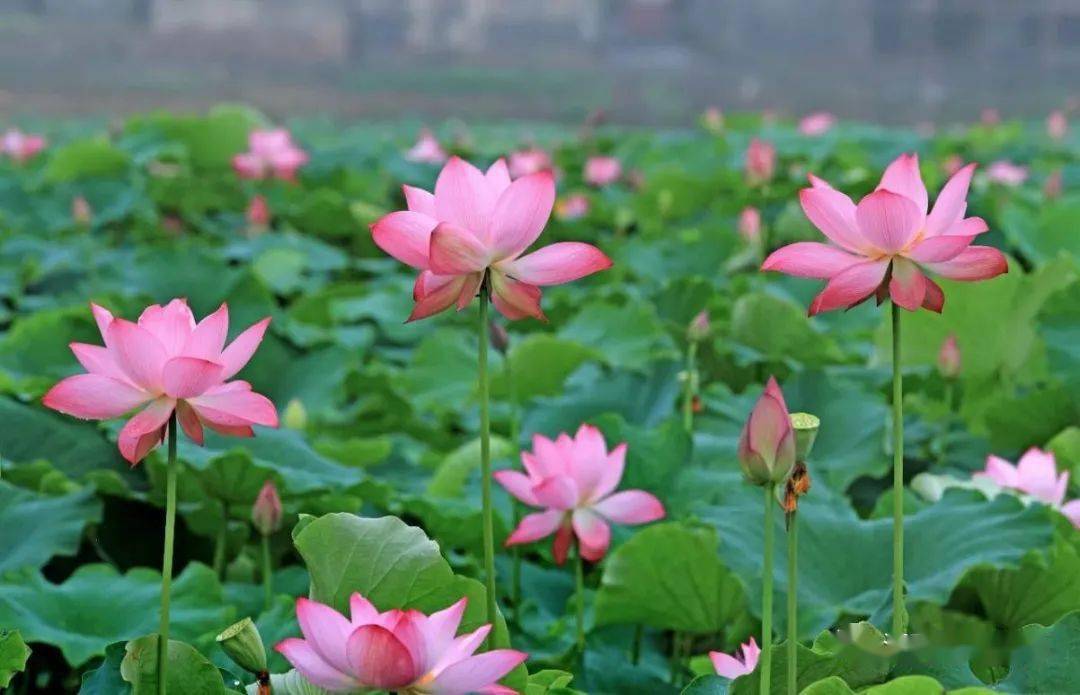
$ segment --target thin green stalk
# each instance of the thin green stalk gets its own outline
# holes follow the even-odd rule
[[[520,438],[520,408],[517,398],[516,384],[509,354],[506,354],[504,359],[509,401],[510,401],[510,439],[515,458],[517,457]],[[520,546],[514,545],[512,551],[512,573],[511,596],[516,617],[520,608],[521,600],[521,553]],[[520,522],[522,514],[521,505],[516,498],[511,498],[513,521],[515,529]]]
[[[764,557],[763,580],[762,613],[762,644],[760,658],[761,671],[760,680],[760,694],[767,695],[770,691],[771,664],[772,658],[772,622],[773,600],[773,565],[775,488],[775,484],[764,485],[765,502],[764,529]]]
[[[946,380],[945,385],[944,398],[947,412],[951,414],[955,411],[955,380],[950,378]]]
[[[177,419],[175,409],[168,422],[168,452],[166,474],[166,514],[164,535],[164,551],[162,567],[162,584],[158,651],[158,695],[166,695],[167,685],[170,597],[173,562],[177,484],[177,465],[176,456],[177,434]]]
[[[489,333],[489,315],[490,292],[489,280],[486,275],[480,287],[478,374],[480,406],[481,479],[485,579],[487,599],[486,622],[495,626],[497,609],[492,498],[492,479],[490,445],[489,382],[487,365],[488,361]],[[492,638],[490,633],[486,641],[490,645]]]
[[[796,511],[790,514],[787,535],[788,553],[787,584],[787,681],[789,695],[797,695],[797,641],[798,635],[797,624],[797,536],[798,524]]]
[[[687,351],[686,362],[686,380],[684,392],[683,411],[683,418],[684,428],[688,433],[692,433],[693,429],[693,403],[696,392],[696,364],[697,340],[690,340]]]
[[[576,603],[576,642],[577,650],[579,655],[584,655],[585,649],[585,627],[584,622],[585,618],[584,583],[584,578],[583,559],[579,550],[576,554],[575,571]]]
[[[892,631],[894,639],[898,639],[906,633],[907,617],[904,599],[904,524],[903,425],[903,418],[900,327],[901,317],[899,307],[893,302],[892,307],[892,346],[893,378],[892,382],[893,468],[893,604]]]
[[[640,660],[640,656],[644,635],[644,626],[639,623],[635,628],[631,651],[631,661],[633,665],[638,665]]]
[[[681,632],[675,631],[672,633],[671,650],[669,665],[669,683],[674,686],[677,680],[678,674],[682,641]]]
[[[272,579],[272,562],[270,548],[270,539],[269,535],[262,535],[262,573],[264,593],[264,603],[267,610],[271,607],[273,596]]]
[[[222,523],[218,530],[215,542],[213,561],[213,570],[220,582],[224,580],[225,561],[228,529],[228,513],[227,506],[223,500],[221,503],[222,519]]]

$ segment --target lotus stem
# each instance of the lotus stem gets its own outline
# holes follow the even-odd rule
[[[694,399],[696,395],[697,381],[695,373],[696,369],[697,340],[690,340],[687,351],[686,360],[686,380],[684,392],[683,409],[683,418],[684,428],[687,433],[692,433],[694,416],[693,407]]]
[[[798,637],[797,618],[797,533],[798,527],[797,512],[792,512],[789,516],[789,521],[787,533],[788,556],[787,591],[787,682],[789,695],[797,695],[797,641]]]
[[[213,560],[213,570],[219,581],[224,581],[225,560],[228,530],[228,508],[225,502],[221,501],[222,518],[222,522],[215,540]]]
[[[892,381],[893,489],[893,600],[892,631],[894,639],[899,639],[906,633],[907,617],[904,601],[904,528],[904,483],[903,466],[904,462],[903,419],[900,326],[901,321],[900,308],[893,302],[892,307],[892,357],[893,377]]]
[[[520,440],[520,409],[517,397],[516,383],[508,351],[504,357],[505,363],[505,373],[510,404],[510,437],[512,449],[516,458]],[[521,554],[520,547],[516,545],[512,547],[512,572],[511,595],[516,618],[520,609],[521,597]],[[511,501],[514,527],[516,528],[520,522],[522,513],[520,504],[517,499],[512,497]]]
[[[490,444],[489,383],[488,373],[489,321],[490,285],[486,274],[480,286],[478,374],[480,409],[481,479],[482,499],[482,512],[487,621],[493,628],[487,639],[488,646],[492,643],[497,611],[496,581],[494,553],[493,511],[492,504],[492,478]]]
[[[579,655],[584,655],[585,651],[584,598],[584,562],[579,548],[576,555],[575,568],[576,606],[576,646]]]
[[[762,608],[762,645],[760,657],[760,695],[768,695],[770,689],[772,650],[773,573],[774,531],[775,484],[764,485],[765,500],[764,521],[764,558]]]
[[[634,666],[639,665],[641,649],[644,635],[644,625],[639,623],[635,628],[631,649],[631,661]]]
[[[272,561],[270,549],[270,536],[264,534],[262,537],[262,572],[265,608],[270,609],[273,597],[272,579]]]
[[[177,484],[177,417],[174,409],[168,424],[168,445],[166,475],[166,511],[164,535],[164,551],[162,567],[162,583],[158,651],[158,695],[167,695],[167,678],[170,611],[170,596],[173,562]]]

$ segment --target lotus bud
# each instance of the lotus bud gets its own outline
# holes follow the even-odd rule
[[[775,172],[776,162],[776,148],[770,143],[754,138],[750,143],[746,152],[744,164],[747,176],[751,183],[764,183],[772,179]]]
[[[272,480],[267,480],[256,498],[252,511],[252,523],[262,535],[267,536],[275,532],[280,528],[282,521],[282,503],[275,485]]]
[[[761,242],[761,217],[760,212],[756,207],[748,206],[742,210],[739,216],[737,228],[740,235],[749,245],[756,246]]]
[[[257,627],[249,616],[229,627],[216,637],[217,642],[234,663],[249,672],[260,674],[267,672],[267,660],[265,648]]]
[[[939,373],[946,379],[956,379],[959,375],[961,368],[961,354],[956,339],[954,335],[949,335],[943,343],[940,349],[938,357],[938,365]]]
[[[501,324],[495,321],[490,321],[490,340],[492,347],[500,353],[505,355],[509,347],[510,340],[509,335],[505,327]]]
[[[86,227],[91,224],[93,216],[93,212],[89,203],[85,197],[80,195],[73,198],[71,212],[73,220],[78,226]]]
[[[803,462],[808,458],[816,439],[820,424],[819,418],[811,414],[803,412],[790,414],[791,424],[795,432],[796,446],[796,459]]]
[[[709,315],[707,311],[703,310],[694,317],[688,326],[687,333],[688,339],[693,342],[698,342],[707,338],[711,328]]]
[[[296,430],[305,430],[308,420],[306,409],[303,404],[299,399],[294,398],[288,402],[283,412],[282,421],[286,428]]]
[[[1049,199],[1055,199],[1061,196],[1063,189],[1063,173],[1061,168],[1058,168],[1050,173],[1045,180],[1043,188],[1044,196]]]
[[[796,454],[795,432],[781,391],[775,379],[771,376],[764,392],[755,405],[741,433],[738,446],[738,457],[744,473],[753,484],[761,486],[783,482],[790,474],[795,464]]]

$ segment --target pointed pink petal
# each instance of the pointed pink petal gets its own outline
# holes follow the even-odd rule
[[[957,221],[943,231],[941,235],[960,236],[976,236],[990,230],[985,220],[979,217],[969,217]]]
[[[593,562],[598,562],[604,557],[610,544],[611,530],[609,524],[599,515],[588,509],[578,509],[573,512],[572,519],[573,530],[579,542],[579,551],[584,559]]]
[[[262,178],[265,174],[265,165],[262,158],[256,155],[249,153],[239,153],[233,157],[232,164],[234,170],[240,178],[247,179],[257,179]]]
[[[748,672],[752,672],[756,667],[758,663],[761,650],[753,636],[751,636],[748,642],[741,645],[741,649],[743,657],[743,663],[747,666]]]
[[[499,260],[516,257],[535,242],[549,219],[555,201],[555,187],[553,175],[550,171],[542,171],[521,177],[504,190],[497,200],[491,218],[490,237],[492,241],[492,259]]]
[[[175,407],[175,401],[169,398],[158,398],[129,420],[120,431],[118,438],[118,446],[122,456],[134,465],[147,455],[161,441],[165,427]]]
[[[432,274],[428,276],[421,274],[418,284],[418,289],[423,289],[423,294],[416,297],[416,303],[407,321],[410,322],[428,317],[445,310],[454,304],[459,297],[466,280],[466,276],[436,276]]]
[[[413,671],[417,676],[427,673],[437,657],[429,652],[429,645],[425,634],[428,617],[414,608],[403,612],[393,624],[383,626],[390,630],[400,643],[404,645],[410,656]]]
[[[778,402],[786,413],[788,409],[786,401],[777,381],[774,376],[770,376],[766,383],[763,393],[767,394]]]
[[[896,158],[886,169],[876,190],[886,190],[900,195],[914,202],[919,213],[920,223],[928,208],[928,195],[919,170],[918,155],[905,153]]]
[[[454,639],[449,647],[443,651],[430,670],[436,675],[450,665],[471,656],[485,640],[491,629],[491,624],[484,624],[472,632]]]
[[[573,281],[611,267],[612,262],[603,252],[590,244],[578,242],[560,242],[542,248],[532,253],[511,261],[505,261],[499,264],[499,269],[509,276],[526,283],[540,286],[555,285]]]
[[[435,199],[433,194],[425,190],[415,187],[407,185],[403,185],[402,187],[408,210],[415,213],[419,213],[433,219],[433,221],[436,217],[435,206]]]
[[[926,238],[914,245],[910,251],[906,252],[905,256],[919,263],[940,262],[950,260],[968,248],[975,237],[973,236],[941,235]]]
[[[764,457],[767,462],[774,460],[776,452],[784,436],[788,434],[791,430],[790,418],[783,403],[767,393],[763,393],[756,403],[745,426],[745,441],[750,450]]]
[[[228,427],[243,427],[255,424],[270,427],[278,427],[278,417],[274,405],[268,398],[249,389],[227,389],[218,387],[195,397],[188,398],[187,402],[196,409],[201,419],[207,422]]]
[[[398,690],[413,682],[419,675],[409,650],[392,632],[378,625],[365,625],[356,629],[348,639],[347,650],[349,664],[357,679],[366,686],[386,690]]]
[[[223,303],[217,310],[200,321],[187,339],[181,354],[212,361],[219,359],[227,336],[229,319],[228,306]]]
[[[881,283],[890,262],[886,259],[857,264],[833,277],[819,295],[812,302],[809,314],[813,315],[826,311],[853,306],[870,296]]]
[[[108,335],[108,328],[115,317],[108,310],[96,304],[91,303],[91,307],[94,318],[102,337],[103,341],[107,339]]]
[[[748,669],[743,662],[728,654],[716,651],[710,651],[709,655],[716,673],[721,676],[732,680],[752,672],[752,668]]]
[[[374,605],[358,592],[354,592],[350,597],[350,622],[354,628],[375,622],[380,615]]]
[[[927,263],[923,264],[927,269],[937,274],[950,279],[964,281],[973,281],[989,279],[995,277],[1008,271],[1008,264],[1004,255],[995,248],[983,246],[970,246],[964,251],[948,261],[937,263]]]
[[[639,490],[626,490],[609,496],[593,506],[594,510],[610,521],[621,524],[633,525],[647,523],[661,519],[665,517],[665,510],[661,502],[653,495],[647,492]]]
[[[833,189],[819,180],[812,177],[814,187],[801,190],[799,195],[801,205],[808,219],[831,241],[843,249],[858,254],[868,250],[868,245],[859,232],[855,217],[856,207],[849,197]]]
[[[230,378],[241,370],[248,362],[262,341],[271,319],[267,317],[249,327],[234,339],[221,353],[220,362],[224,368],[221,379],[225,380]]]
[[[179,424],[184,432],[192,441],[201,446],[204,444],[204,429],[202,423],[195,410],[184,401],[177,402],[177,419]]]
[[[220,383],[223,370],[222,366],[208,360],[192,357],[176,357],[165,363],[163,370],[163,381],[165,393],[174,398],[190,398],[200,395],[212,386]]]
[[[856,219],[863,237],[876,248],[889,254],[897,252],[904,248],[922,224],[923,214],[913,201],[902,195],[885,190],[878,190],[868,195],[861,200],[856,209]]]
[[[434,194],[435,198],[436,218],[441,222],[449,223],[473,234],[477,238],[490,238],[488,230],[496,198],[482,173],[474,166],[455,156],[451,158],[443,168],[436,182]]]
[[[534,506],[541,506],[533,493],[533,483],[531,479],[523,473],[517,471],[506,469],[494,471],[493,475],[494,479],[501,485],[513,496],[522,502]]]
[[[477,272],[466,275],[456,302],[458,311],[462,310],[472,302],[479,294],[484,275],[483,273]]]
[[[347,655],[346,645],[354,629],[349,620],[332,608],[322,603],[301,597],[296,600],[296,614],[300,629],[309,646],[328,664],[339,671],[346,673],[350,673],[350,662]]]
[[[78,361],[88,372],[117,379],[125,383],[130,384],[128,377],[116,364],[112,354],[107,348],[99,346],[73,342],[68,345]]]
[[[533,493],[539,505],[544,507],[563,510],[568,510],[576,506],[580,498],[578,487],[575,481],[568,476],[560,475],[548,478],[533,488]]]
[[[485,178],[492,194],[496,196],[496,200],[511,183],[511,179],[508,167],[505,159],[499,157],[488,169],[485,174]]]
[[[762,264],[762,270],[781,272],[792,276],[822,279],[828,279],[857,263],[863,261],[862,257],[853,255],[831,245],[814,242],[797,242],[777,249]]]
[[[1073,500],[1062,506],[1061,511],[1071,522],[1075,528],[1080,529],[1080,499],[1076,500]]]
[[[490,263],[489,249],[468,230],[445,222],[440,224],[431,232],[428,262],[431,272],[440,275],[464,275],[470,273],[483,271]]]
[[[944,294],[940,286],[928,277],[925,277],[926,293],[922,307],[937,313],[941,313],[945,299]]]
[[[497,270],[490,274],[493,292],[492,300],[496,309],[507,318],[511,320],[518,320],[529,316],[544,321],[548,320],[540,307],[541,291],[537,286],[513,280]]]
[[[910,311],[916,311],[923,303],[926,291],[925,277],[915,264],[903,257],[896,257],[893,262],[889,290],[892,300],[898,305]]]
[[[424,634],[426,642],[426,653],[437,659],[451,649],[458,629],[468,602],[467,598],[462,598],[447,608],[434,613],[427,618]],[[425,670],[433,668],[438,664],[425,664]]]
[[[1055,506],[1059,506],[1063,500],[1065,491],[1060,482],[1067,484],[1067,472],[1063,481],[1059,479],[1054,454],[1033,447],[1026,451],[1019,461],[1016,468],[1018,480],[1018,487],[1024,492],[1042,501]]]
[[[492,685],[526,660],[526,653],[508,649],[499,649],[472,656],[447,666],[431,683],[431,691],[440,695],[464,695],[477,692]]]
[[[167,355],[172,356],[179,354],[196,325],[193,315],[185,300],[180,299],[173,299],[164,307],[153,305],[145,309],[138,319],[138,325],[153,334],[164,348]]]
[[[985,469],[981,474],[987,477],[1002,487],[1017,489],[1019,486],[1019,477],[1018,472],[1015,466],[1009,462],[997,456],[991,455],[987,458]]]
[[[372,237],[377,246],[392,257],[406,264],[419,269],[427,269],[431,235],[438,223],[435,219],[423,213],[410,211],[398,211],[387,214],[371,226]]]
[[[594,489],[591,499],[596,500],[605,497],[615,490],[621,480],[624,471],[627,443],[620,443],[607,456],[603,472]]]
[[[351,676],[337,670],[318,655],[305,640],[294,638],[288,638],[276,645],[275,649],[308,681],[313,685],[326,689],[332,692],[345,692],[359,688],[361,684]]]
[[[118,365],[134,384],[150,391],[159,392],[162,388],[162,369],[167,358],[166,351],[158,339],[147,330],[132,322],[122,319],[114,319],[109,326],[109,344],[115,347],[115,359]]]
[[[150,400],[151,395],[127,383],[114,378],[98,374],[79,374],[64,379],[52,387],[43,398],[43,404],[47,407],[83,419],[106,419],[117,417]]]
[[[552,534],[560,527],[564,514],[562,510],[549,510],[549,511],[527,514],[506,540],[505,545],[509,546],[533,542]]]
[[[966,199],[971,179],[976,165],[972,163],[965,166],[955,173],[947,182],[939,194],[933,208],[926,219],[926,231],[928,236],[935,236],[945,233],[951,226],[960,221],[964,214],[967,206]]]
[[[588,424],[582,424],[575,436],[572,449],[573,465],[570,470],[571,476],[575,481],[579,499],[584,500],[592,499],[604,475],[607,468],[608,451],[603,436],[597,428]]]
[[[545,479],[552,476],[569,474],[569,460],[567,454],[556,443],[540,434],[533,434],[533,453],[523,452],[522,458],[525,468],[533,478]]]

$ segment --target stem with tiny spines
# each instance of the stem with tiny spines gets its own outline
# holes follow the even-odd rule
[[[775,502],[775,483],[770,483],[764,486],[765,501],[764,530],[764,555],[762,609],[762,644],[760,658],[760,695],[768,695],[770,691],[772,652],[773,571],[774,522],[773,518]]]
[[[492,636],[496,622],[497,607],[492,497],[492,479],[490,445],[489,382],[487,365],[488,361],[489,331],[488,321],[490,294],[489,276],[485,275],[481,283],[479,295],[480,301],[478,331],[479,342],[478,359],[478,372],[480,411],[481,474],[482,512],[486,598],[486,612],[487,622],[493,626],[486,640],[488,647],[494,642]]]
[[[166,512],[164,536],[164,551],[162,567],[162,583],[158,651],[158,695],[166,695],[167,685],[170,597],[173,562],[177,485],[177,463],[176,458],[177,436],[177,417],[174,409],[168,424],[168,451],[166,473]]]
[[[892,358],[893,364],[892,397],[893,499],[893,605],[892,628],[893,638],[898,640],[906,633],[907,617],[904,599],[904,483],[903,466],[904,462],[903,419],[900,326],[901,321],[900,308],[893,302],[892,307]]]

